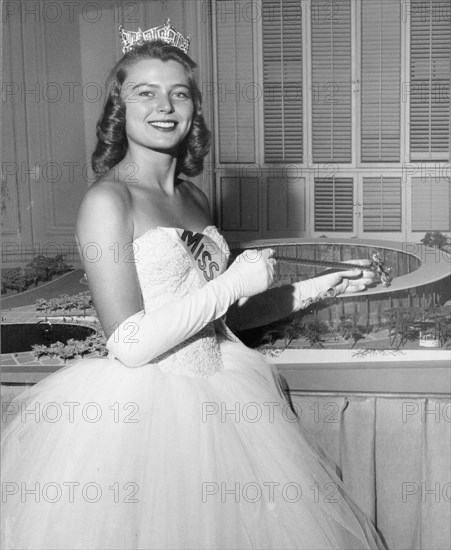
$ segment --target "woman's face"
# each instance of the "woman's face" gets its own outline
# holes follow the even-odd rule
[[[191,127],[194,111],[194,107],[187,73],[181,64],[172,60],[165,62],[158,59],[146,59],[138,62],[129,68],[126,79],[122,88],[122,96],[126,105],[126,132],[130,148],[135,145],[165,152],[175,152],[178,146],[188,134]]]

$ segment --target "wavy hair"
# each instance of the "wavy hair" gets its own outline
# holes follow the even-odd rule
[[[194,71],[197,66],[192,59],[180,49],[158,40],[144,43],[135,46],[120,59],[111,70],[107,80],[107,94],[102,114],[99,119],[96,127],[97,133],[97,144],[92,157],[92,168],[98,179],[124,158],[128,149],[128,141],[125,129],[126,117],[126,107],[122,94],[122,87],[126,79],[128,69],[139,61],[147,59],[158,59],[164,62],[171,60],[180,63],[187,73],[190,91],[194,106],[194,113],[191,127],[189,132],[179,147],[176,170],[176,174],[183,173],[188,176],[198,175],[202,171],[204,157],[209,153],[211,134],[206,126],[202,112],[202,104],[201,93],[196,81]]]

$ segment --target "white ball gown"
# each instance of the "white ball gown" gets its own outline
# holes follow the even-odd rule
[[[282,549],[344,549],[385,548],[370,522],[348,496],[339,478],[311,443],[298,421],[294,423],[276,371],[259,352],[249,349],[236,339],[220,320],[206,325],[197,335],[176,346],[141,368],[128,368],[113,356],[84,358],[56,372],[18,396],[8,410],[15,413],[2,435],[2,548],[14,549]],[[211,225],[198,235],[174,228],[154,228],[135,240],[135,260],[146,314],[201,286],[208,278],[225,270],[230,250],[215,227]]]

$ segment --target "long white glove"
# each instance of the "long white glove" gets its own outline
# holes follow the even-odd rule
[[[314,302],[329,297],[334,297],[340,294],[348,294],[361,291],[365,289],[367,285],[372,283],[374,278],[374,273],[363,268],[368,264],[368,260],[356,260],[356,269],[354,270],[335,272],[312,278],[304,281],[300,281],[293,284],[294,289],[295,311],[304,309]]]
[[[272,282],[274,269],[273,263],[269,258],[275,251],[266,248],[255,260],[250,261],[248,253],[241,254],[225,272],[203,286],[180,298],[176,298],[158,309],[147,313],[142,310],[125,319],[108,338],[106,348],[127,367],[139,367],[151,361],[198,332],[207,324],[223,316],[231,304],[242,297],[248,297],[265,291]]]
[[[332,288],[327,282],[323,281],[319,277],[319,280],[309,279],[293,283],[294,290],[293,294],[294,298],[294,311],[298,311],[301,309],[305,309],[313,303],[324,298],[336,296],[335,295]]]

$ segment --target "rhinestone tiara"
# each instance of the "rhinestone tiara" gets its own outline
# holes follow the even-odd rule
[[[188,53],[191,38],[190,35],[185,37],[170,24],[170,18],[168,18],[165,24],[143,31],[139,27],[137,32],[124,30],[122,24],[119,29],[123,45],[122,52],[124,54],[132,49],[136,44],[149,41],[161,40],[180,49],[185,53]]]

